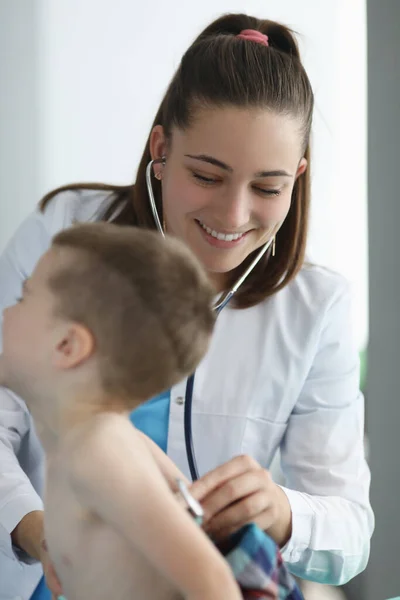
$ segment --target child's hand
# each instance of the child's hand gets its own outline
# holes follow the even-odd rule
[[[50,559],[48,552],[47,544],[45,540],[42,540],[40,547],[40,560],[42,564],[47,586],[52,594],[52,600],[56,600],[60,596],[62,595],[62,589],[61,584],[58,578],[54,567]]]

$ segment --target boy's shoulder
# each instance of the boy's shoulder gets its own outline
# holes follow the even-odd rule
[[[107,451],[113,447],[113,443],[117,442],[117,447],[127,443],[141,443],[141,438],[139,433],[130,421],[127,415],[115,412],[103,412],[94,416],[87,418],[80,424],[71,429],[68,435],[68,445],[76,451],[95,453],[104,447]]]

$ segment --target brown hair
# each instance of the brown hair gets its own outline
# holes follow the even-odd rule
[[[124,399],[130,408],[170,387],[193,372],[207,350],[215,319],[212,303],[214,292],[203,268],[184,244],[172,238],[164,238],[156,233],[133,227],[122,227],[108,223],[78,224],[59,233],[53,238],[53,248],[69,248],[72,255],[50,276],[49,287],[56,296],[56,312],[62,317],[85,325],[94,335],[100,376],[104,391]]]
[[[301,62],[297,44],[293,33],[286,27],[278,23],[241,14],[231,14],[219,18],[204,30],[186,52],[177,71],[170,84],[152,125],[162,125],[168,141],[174,126],[184,129],[189,127],[198,107],[222,107],[227,106],[264,108],[298,118],[301,125],[304,155],[310,165],[309,141],[313,109],[313,94],[309,80]],[[290,210],[277,236],[276,255],[270,259],[270,253],[264,257],[235,294],[235,307],[245,308],[256,304],[283,287],[299,272],[304,260],[309,217],[310,185],[309,168],[295,181]],[[96,189],[109,191],[115,198],[102,217],[120,224],[129,224],[152,229],[156,228],[148,202],[145,172],[150,159],[149,136],[138,170],[135,186],[120,187],[91,184],[78,184],[57,189],[46,196],[41,203],[42,210],[51,198],[59,192],[68,189]],[[269,47],[236,37],[243,29],[254,29],[269,36]],[[162,214],[161,183],[153,178],[154,194],[159,213]],[[253,258],[254,252],[232,275],[231,281],[235,280]],[[119,211],[115,217],[117,207]]]

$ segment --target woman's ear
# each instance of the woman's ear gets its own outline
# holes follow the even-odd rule
[[[74,368],[80,365],[90,358],[93,354],[95,349],[95,341],[93,335],[89,329],[81,324],[71,323],[65,329],[57,342],[54,353],[53,366],[59,369],[65,370]]]
[[[296,179],[300,176],[306,171],[308,164],[307,159],[303,157],[300,161],[298,166],[295,179]]]
[[[149,147],[152,160],[160,158],[166,155],[167,145],[166,137],[164,131],[163,125],[156,125],[152,130],[150,136]]]

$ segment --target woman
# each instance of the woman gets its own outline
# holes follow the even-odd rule
[[[309,141],[314,98],[291,31],[279,24],[242,15],[228,15],[217,20],[203,31],[184,56],[157,113],[133,187],[77,184],[52,191],[19,229],[5,251],[0,264],[0,306],[14,302],[23,281],[50,244],[51,235],[75,221],[108,220],[124,225],[155,228],[157,219],[164,231],[185,241],[206,268],[219,293],[227,292],[263,247],[270,246],[218,318],[212,345],[195,378],[193,413],[193,437],[201,478],[191,488],[192,494],[204,505],[207,531],[219,542],[248,522],[255,522],[279,544],[290,569],[299,577],[338,585],[357,575],[367,563],[374,518],[369,503],[369,472],[363,453],[363,399],[358,388],[358,357],[350,335],[349,287],[339,274],[304,262],[309,210]],[[24,402],[2,389],[0,409],[0,570],[1,580],[12,581],[6,598],[26,595],[38,578],[38,569],[22,562],[40,558],[47,571],[47,557],[43,549],[41,501],[42,457]],[[183,424],[185,380],[161,397],[153,400],[131,418],[160,445],[183,471],[188,473]],[[274,484],[268,470],[276,450],[280,448],[286,487]],[[151,161],[151,182],[158,214],[152,214],[146,182],[146,169]],[[48,583],[58,593],[50,571]]]

